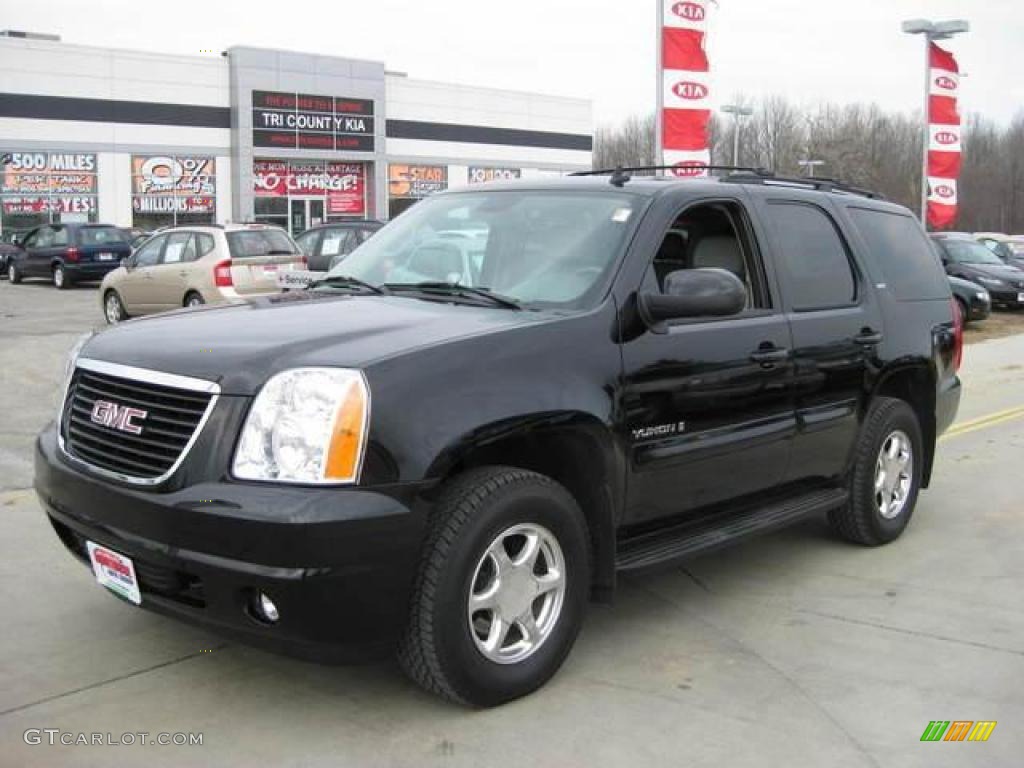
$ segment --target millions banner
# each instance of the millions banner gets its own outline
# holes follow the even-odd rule
[[[709,66],[705,48],[708,0],[660,0],[659,43],[661,49],[660,96],[661,112],[661,151],[664,165],[674,166],[673,173],[678,176],[705,176],[710,159],[708,125],[710,117],[709,80]]]
[[[929,102],[929,134],[927,183],[928,187],[927,220],[929,225],[938,229],[951,227],[955,221],[957,212],[957,180],[960,172],[961,158],[961,124],[958,106],[959,70],[957,62],[953,55],[934,43],[930,43]]]

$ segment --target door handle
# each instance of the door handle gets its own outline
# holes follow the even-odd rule
[[[790,350],[785,348],[773,347],[761,347],[750,354],[750,359],[763,365],[767,365],[788,360],[790,356]]]
[[[875,331],[869,328],[864,328],[858,335],[854,336],[853,340],[856,344],[864,346],[872,346],[880,344],[883,339],[883,335],[880,331]]]

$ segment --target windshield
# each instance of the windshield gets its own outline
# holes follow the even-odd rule
[[[960,263],[981,264],[1002,265],[1003,263],[996,254],[980,243],[974,241],[945,239],[941,242],[948,256],[952,261]]]
[[[119,228],[112,227],[83,227],[80,231],[79,240],[81,245],[103,245],[111,243],[116,243],[121,244],[126,243],[125,235]]]
[[[242,230],[226,233],[231,258],[259,257],[276,254],[295,254],[300,253],[293,242],[283,230],[270,228],[266,229]]]
[[[395,219],[331,270],[329,275],[352,277],[378,286],[426,283],[447,283],[485,289],[530,306],[575,307],[584,305],[604,281],[635,222],[641,198],[627,194],[514,190],[450,194],[425,200]]]

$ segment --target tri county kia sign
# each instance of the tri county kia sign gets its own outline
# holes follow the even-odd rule
[[[368,99],[254,90],[252,96],[253,146],[268,147],[286,149],[312,149],[332,151],[361,151],[372,152],[374,148],[374,101]]]

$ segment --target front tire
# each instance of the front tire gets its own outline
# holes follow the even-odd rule
[[[7,274],[10,284],[18,284],[22,282],[22,275],[16,264],[13,262],[9,262],[7,269]]]
[[[413,592],[409,623],[399,646],[398,659],[406,674],[424,689],[455,702],[481,707],[498,705],[533,692],[553,676],[567,656],[581,627],[590,588],[590,550],[586,522],[574,498],[560,485],[543,475],[515,468],[487,467],[467,471],[445,487],[435,508]]]
[[[128,315],[124,307],[123,302],[116,291],[112,290],[107,292],[104,298],[104,314],[108,324],[113,325],[128,319]]]
[[[829,519],[834,529],[846,540],[866,546],[877,546],[891,542],[900,536],[910,520],[915,506],[921,482],[924,454],[922,433],[915,412],[905,401],[880,396],[870,406],[856,446],[849,487],[850,499],[845,506],[830,512]]]

